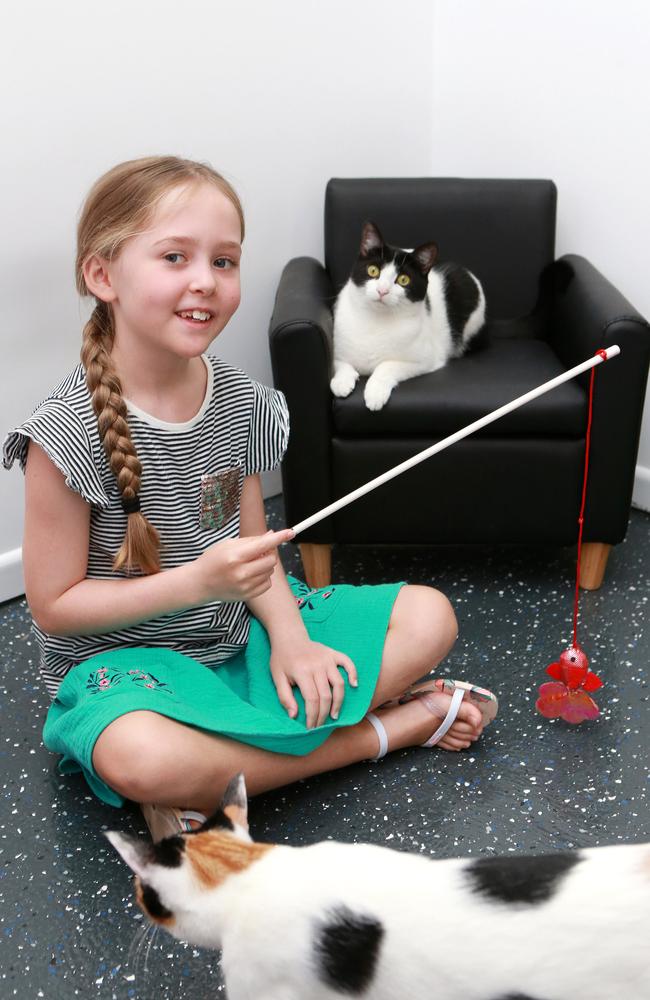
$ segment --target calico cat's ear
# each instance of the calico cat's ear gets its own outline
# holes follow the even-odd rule
[[[222,800],[221,807],[226,816],[237,826],[241,827],[247,832],[249,828],[248,819],[248,807],[247,794],[244,776],[242,771],[232,778],[227,787]]]
[[[375,224],[368,221],[363,226],[360,248],[360,255],[365,258],[371,253],[382,249],[384,245],[384,241],[379,230]]]
[[[143,879],[145,870],[152,860],[151,845],[140,840],[115,831],[109,831],[104,834],[113,846],[136,875]]]
[[[438,255],[438,247],[436,243],[430,242],[421,245],[412,251],[412,256],[418,268],[425,277],[434,265]]]

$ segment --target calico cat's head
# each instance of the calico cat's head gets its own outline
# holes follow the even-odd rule
[[[213,949],[220,946],[217,894],[227,879],[242,872],[274,847],[269,845],[253,843],[248,832],[246,789],[243,774],[238,774],[229,784],[220,807],[198,830],[171,836],[153,844],[113,831],[107,832],[106,836],[135,874],[136,901],[148,919],[182,940]]]
[[[363,227],[359,255],[352,269],[350,279],[367,301],[380,309],[393,309],[409,303],[421,303],[425,298],[428,286],[428,275],[436,260],[438,250],[436,244],[432,242],[423,244],[412,250],[397,248],[385,243],[377,226],[371,222],[366,222]]]

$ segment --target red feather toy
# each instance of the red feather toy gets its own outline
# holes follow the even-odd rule
[[[550,664],[545,671],[555,680],[541,685],[536,703],[537,710],[546,718],[561,718],[569,723],[576,724],[597,718],[600,709],[589,694],[604,685],[601,679],[589,669],[589,662],[577,639],[580,563],[588,474],[595,368],[592,368],[589,389],[588,412],[582,497],[579,519],[577,566],[574,605],[573,638],[572,646],[561,653],[558,661]],[[595,352],[606,360],[608,354],[603,350]]]

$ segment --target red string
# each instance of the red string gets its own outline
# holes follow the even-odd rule
[[[578,649],[577,634],[581,551],[587,488],[591,433],[594,378],[597,365],[591,369],[589,390],[588,409],[588,416],[586,434],[584,469],[581,507],[578,520],[579,530],[578,535],[577,566],[574,605],[573,634],[573,647]],[[595,353],[607,361],[607,353],[604,349],[600,349]]]

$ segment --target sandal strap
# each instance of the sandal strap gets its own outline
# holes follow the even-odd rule
[[[457,717],[465,692],[462,688],[456,688],[452,696],[450,705],[447,714],[439,727],[427,741],[420,746],[428,748],[438,743],[450,729]]]
[[[192,827],[189,825],[191,821],[197,822],[202,826],[206,821],[206,817],[198,811],[188,810],[182,810],[179,814],[179,820],[183,828],[186,832],[191,831]]]
[[[379,742],[379,753],[374,757],[370,758],[371,761],[376,761],[384,757],[388,750],[388,739],[386,730],[380,719],[373,712],[368,712],[365,717],[367,721],[371,723],[377,735]]]

